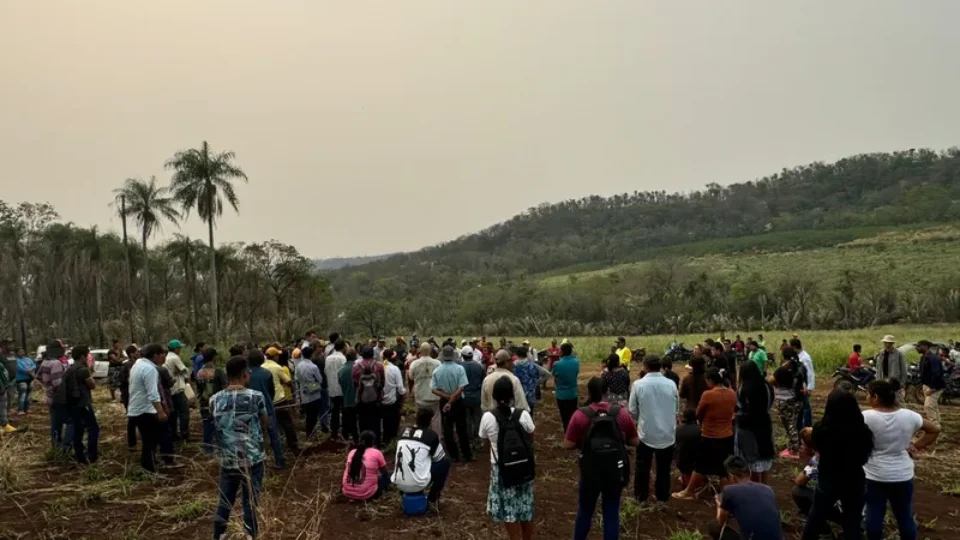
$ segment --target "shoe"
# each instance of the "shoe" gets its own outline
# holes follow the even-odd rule
[[[799,455],[798,454],[794,454],[788,449],[786,449],[780,453],[779,456],[782,459],[799,459]]]
[[[3,431],[4,432],[9,433],[13,433],[19,431],[18,429],[13,426],[9,424],[6,425],[2,427]]]

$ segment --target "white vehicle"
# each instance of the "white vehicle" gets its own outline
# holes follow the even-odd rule
[[[103,379],[108,376],[109,364],[107,360],[107,354],[110,349],[94,349],[89,352],[93,356],[94,362],[94,367],[92,375],[95,379]],[[44,352],[47,350],[45,344],[38,347],[35,359],[38,365],[42,362]],[[71,365],[75,362],[70,355],[70,348],[66,348],[66,353],[68,360],[68,364]],[[125,352],[121,350],[121,357],[126,358]]]

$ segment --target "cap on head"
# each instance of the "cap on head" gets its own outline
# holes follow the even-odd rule
[[[465,359],[472,359],[473,355],[473,348],[468,345],[465,345],[461,350],[460,352],[461,356]]]
[[[280,356],[281,352],[278,348],[274,347],[271,347],[267,349],[265,353],[268,358],[276,358]]]
[[[167,346],[169,350],[173,351],[176,350],[182,349],[184,346],[182,342],[177,339],[174,339],[169,341]]]

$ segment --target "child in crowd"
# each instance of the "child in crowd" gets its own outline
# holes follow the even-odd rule
[[[677,451],[676,455],[677,467],[680,472],[680,477],[683,487],[687,486],[695,466],[698,446],[701,435],[701,431],[696,419],[696,410],[687,408],[682,415],[681,424],[676,431],[676,439]]]

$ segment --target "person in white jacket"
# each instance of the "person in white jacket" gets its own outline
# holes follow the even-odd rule
[[[346,358],[343,352],[346,346],[343,340],[339,339],[333,344],[331,352],[326,356],[324,366],[324,377],[327,382],[327,387],[331,402],[330,419],[331,434],[334,435],[340,433],[341,421],[344,403],[343,392],[339,382],[339,371],[346,363]]]
[[[814,364],[812,358],[808,352],[803,349],[802,342],[797,338],[792,338],[789,345],[798,352],[799,360],[806,369],[807,375],[806,388],[803,399],[803,408],[800,417],[800,423],[799,430],[812,426],[812,411],[809,396],[815,387],[815,379]]]

